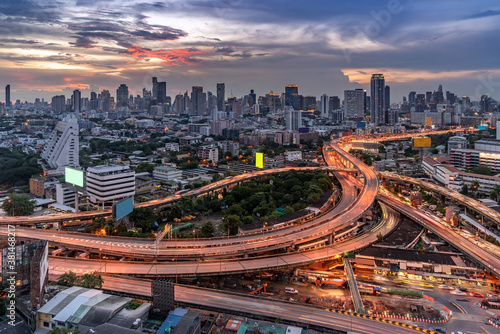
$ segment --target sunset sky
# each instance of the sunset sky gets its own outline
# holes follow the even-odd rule
[[[298,83],[300,94],[319,96],[323,94],[343,96],[343,89],[368,88],[371,73],[384,73],[392,91],[391,100],[398,103],[411,89],[421,93],[436,90],[439,84],[460,96],[468,95],[475,99],[483,93],[500,100],[500,3],[496,1],[409,0],[395,1],[272,0],[256,1],[231,0],[117,1],[96,1],[92,0],[58,1],[0,0],[0,100],[4,100],[3,86],[11,84],[11,98],[33,101],[35,97],[49,99],[54,95],[64,93],[68,98],[72,89],[81,88],[83,97],[88,97],[91,90],[110,89],[113,96],[119,84],[126,83],[133,94],[141,94],[143,86],[151,90],[151,76],[167,82],[168,94],[172,96],[200,84],[207,91],[215,92],[216,82],[226,82],[226,95],[242,96],[254,88],[259,96],[271,91],[282,92],[285,84]]]

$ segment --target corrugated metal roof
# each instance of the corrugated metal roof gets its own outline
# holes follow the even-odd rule
[[[97,290],[81,289],[85,290],[75,298],[62,309],[53,319],[53,320],[62,322],[66,322],[70,316],[72,316],[82,304],[86,303],[90,299],[104,292]]]
[[[72,287],[60,292],[53,298],[40,308],[37,312],[54,315],[58,313],[78,295],[82,289],[86,291],[87,290],[80,287]]]

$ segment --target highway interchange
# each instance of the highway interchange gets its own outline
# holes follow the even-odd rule
[[[95,271],[111,274],[134,274],[145,277],[166,276],[174,277],[181,276],[223,275],[271,269],[296,267],[320,261],[365,247],[376,241],[378,233],[388,234],[397,226],[400,214],[410,217],[474,259],[496,274],[500,274],[500,257],[493,252],[486,252],[448,227],[417,210],[380,191],[378,177],[372,169],[342,149],[348,145],[348,139],[324,145],[324,158],[342,185],[343,197],[337,206],[326,215],[301,226],[252,235],[219,239],[209,239],[166,241],[158,248],[152,247],[152,242],[141,240],[116,240],[110,237],[80,235],[63,232],[45,231],[17,228],[18,235],[49,240],[57,244],[85,248],[91,251],[96,249],[111,254],[126,255],[130,253],[148,258],[152,255],[167,259],[171,257],[172,261],[158,262],[107,261],[57,257],[51,257],[49,267],[52,275],[57,275],[70,270],[80,273]],[[298,240],[313,240],[322,234],[329,235],[340,226],[346,226],[360,219],[367,210],[371,208],[375,200],[379,201],[385,215],[371,230],[348,240],[305,251],[246,258],[223,258],[227,255],[248,254],[257,249],[262,251],[276,249],[276,245],[294,246]],[[273,307],[266,311],[292,315],[292,319],[301,314],[304,322],[329,324],[335,328],[347,330],[346,323],[351,319],[353,323],[352,330],[361,333],[408,333],[407,329],[363,319],[352,320],[352,317],[316,310],[308,311],[301,306],[279,305],[275,303],[258,300],[255,309],[266,309],[266,302]],[[247,300],[239,301],[234,296],[226,297],[204,291],[197,298],[195,291],[178,289],[175,296],[181,300],[197,300],[201,303],[214,304],[242,303],[234,308],[245,308],[249,305]],[[448,192],[444,195],[454,197],[458,201],[479,210],[490,219],[500,222],[500,216],[466,197]],[[419,184],[418,180],[385,174],[382,178],[410,182],[440,193],[442,189],[432,189],[436,185]],[[210,189],[204,189],[197,195],[246,180],[253,176],[243,174],[221,186],[212,184]],[[175,196],[142,204],[157,207],[167,205],[177,200]],[[363,181],[359,193],[352,176],[348,174],[355,168]],[[99,212],[77,218],[82,220],[109,214],[111,212]],[[0,220],[0,224],[24,222],[22,217],[14,217],[9,220]],[[260,171],[261,175],[284,172],[287,168],[271,171]],[[346,171],[339,170],[339,162],[350,169]],[[42,221],[53,221],[51,216],[43,216]],[[193,261],[191,258],[203,257],[205,261]],[[187,261],[177,261],[184,256]],[[0,234],[6,229],[0,228]]]

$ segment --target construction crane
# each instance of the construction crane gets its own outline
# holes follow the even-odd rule
[[[249,295],[252,295],[263,289],[264,293],[264,297],[265,295],[267,298],[266,286],[267,288],[267,283],[263,283],[262,285],[253,291],[250,292]]]

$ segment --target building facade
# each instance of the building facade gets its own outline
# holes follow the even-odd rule
[[[130,197],[135,195],[135,171],[131,170],[129,166],[115,165],[99,165],[101,166],[89,167],[86,172],[86,183],[85,187],[91,203],[107,205],[114,203],[122,199]]]
[[[43,150],[41,156],[48,164],[50,168],[58,168],[64,166],[75,167],[79,167],[79,130],[77,118],[69,116],[62,121],[58,122]]]

